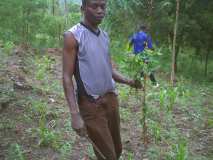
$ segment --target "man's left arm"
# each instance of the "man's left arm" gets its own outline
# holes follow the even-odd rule
[[[125,84],[135,88],[141,88],[141,86],[136,84],[135,80],[131,79],[129,79],[124,76],[120,73],[118,72],[116,68],[117,68],[114,62],[112,61],[111,60],[112,68],[112,76],[115,81],[119,83]]]

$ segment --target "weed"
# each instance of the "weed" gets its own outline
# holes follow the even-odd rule
[[[125,87],[121,86],[123,87],[119,87],[119,97],[121,101],[128,99],[129,95],[129,87]]]
[[[47,103],[39,99],[37,100],[30,98],[29,101],[31,104],[31,108],[34,115],[43,116],[45,116],[47,113]]]
[[[15,143],[16,144],[11,144],[10,146],[7,160],[26,160],[26,159],[22,150],[21,146],[19,144]]]
[[[56,132],[52,131],[48,128],[46,126],[46,117],[45,112],[46,114],[45,110],[42,110],[41,115],[39,122],[39,128],[37,130],[39,137],[39,145],[42,146],[50,146],[55,149],[58,149],[60,147],[58,142],[60,138],[58,134]]]
[[[60,159],[63,160],[69,159],[70,155],[71,157],[72,151],[72,145],[74,145],[70,142],[64,142],[62,146],[61,146],[59,151],[60,151],[61,154]]]
[[[187,160],[188,159],[188,155],[187,144],[185,140],[180,140],[178,144],[173,146],[173,148],[175,151],[175,160]]]
[[[186,140],[182,139],[179,139],[176,144],[172,144],[171,150],[170,151],[166,153],[166,159],[169,160],[188,160],[188,150]]]
[[[178,96],[178,93],[177,88],[170,87],[167,89],[161,89],[159,93],[159,100],[161,111],[163,111],[166,106],[166,108],[167,112],[171,112],[173,109],[175,103]]]
[[[125,108],[121,107],[120,110],[121,119],[125,121],[129,121],[131,117],[131,113],[129,108]]]
[[[42,101],[43,100],[31,100],[31,102],[33,113],[39,116],[39,124],[38,128],[30,131],[35,131],[37,136],[39,137],[39,146],[49,146],[55,149],[59,149],[60,147],[60,146],[59,142],[60,138],[59,134],[58,134],[54,131],[48,128],[47,123],[47,118],[46,120],[47,114],[47,103]],[[53,120],[52,122],[54,122]]]
[[[151,135],[155,136],[154,137],[155,141],[155,143],[157,143],[161,140],[161,136],[162,132],[161,134],[161,128],[160,124],[154,121],[149,120],[148,123],[149,129],[150,127]]]
[[[3,131],[7,130],[14,129],[16,125],[15,126],[15,122],[10,120],[11,119],[6,118],[5,119],[1,119],[0,126],[0,132],[2,130]]]
[[[161,109],[162,111],[165,106],[166,95],[167,91],[165,89],[161,89],[159,93],[159,96],[160,106]]]
[[[169,104],[167,106],[167,111],[169,112],[173,110],[174,105],[176,101],[177,95],[178,95],[177,92],[177,88],[174,88],[172,87],[168,89],[168,92],[167,90]]]
[[[13,42],[8,41],[8,43],[7,41],[4,45],[4,48],[3,49],[4,53],[9,54],[7,55],[11,54],[12,50],[15,46]]]
[[[35,69],[36,73],[35,71],[35,76],[37,80],[47,80],[48,77],[46,76],[50,71],[50,70],[52,67],[52,60],[47,56],[41,56],[43,57],[38,56],[36,58],[35,56],[35,61],[34,61],[36,69],[35,67]]]
[[[156,160],[160,158],[160,151],[158,147],[154,145],[152,147],[151,145],[147,151],[147,155],[149,160]]]
[[[128,157],[127,155],[128,159],[127,157],[128,160],[133,160],[134,158],[134,154],[132,152],[128,152]]]
[[[45,128],[38,128],[37,130],[39,137],[39,146],[41,146],[48,147],[46,146],[52,147],[52,148],[57,150],[58,149],[60,148],[59,139],[60,139],[59,135],[55,132],[50,130],[51,129]]]
[[[65,119],[64,126],[65,131],[70,132],[72,131],[71,122],[72,121],[68,118],[69,119]]]
[[[93,157],[94,159],[95,156],[92,145],[88,145],[87,150],[87,154],[88,152],[89,157]]]

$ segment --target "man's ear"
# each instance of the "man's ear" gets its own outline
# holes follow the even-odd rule
[[[81,12],[84,12],[85,8],[85,5],[81,5]]]

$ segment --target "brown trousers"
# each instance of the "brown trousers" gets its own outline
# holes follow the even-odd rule
[[[117,96],[113,93],[108,93],[94,102],[89,101],[87,97],[80,97],[79,100],[79,107],[81,115],[85,123],[87,129],[88,135],[90,138],[95,144],[104,156],[105,156],[106,160],[118,160],[120,156],[122,151],[122,147],[120,133],[120,121],[119,112],[118,101]],[[103,159],[99,154],[94,148],[95,153],[98,159],[99,160],[103,160]]]

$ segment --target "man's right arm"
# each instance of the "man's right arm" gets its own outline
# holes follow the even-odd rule
[[[67,100],[71,115],[72,121],[72,128],[80,135],[84,134],[84,124],[79,112],[79,110],[74,92],[74,87],[72,79],[74,73],[75,67],[75,63],[77,55],[77,49],[78,45],[76,40],[71,32],[66,32],[64,35],[64,40],[63,59],[63,82],[64,92]]]
[[[152,39],[150,35],[148,35],[147,40],[147,46],[150,50],[154,50],[152,43]]]

